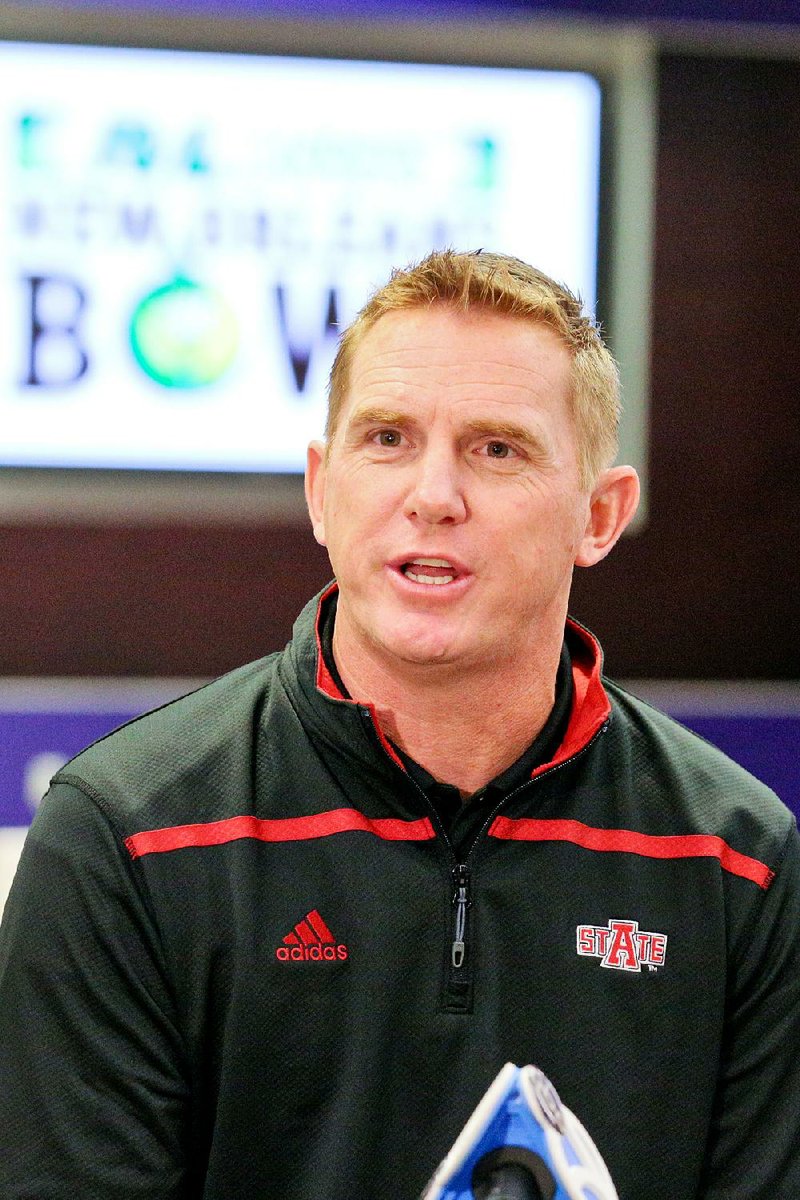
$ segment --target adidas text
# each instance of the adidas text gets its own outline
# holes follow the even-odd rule
[[[275,952],[276,958],[281,961],[327,961],[346,960],[348,956],[347,946],[343,944],[333,945],[315,945],[306,946],[299,945],[287,946],[279,946]]]

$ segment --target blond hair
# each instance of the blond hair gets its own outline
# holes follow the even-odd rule
[[[511,256],[483,251],[464,253],[447,250],[433,252],[419,263],[393,272],[388,282],[374,293],[342,336],[330,375],[326,437],[330,447],[348,390],[351,366],[357,349],[367,332],[387,313],[438,304],[462,311],[485,310],[549,327],[560,337],[572,358],[572,414],[578,439],[581,484],[590,490],[601,471],[612,463],[618,449],[617,433],[620,409],[618,368],[592,320],[585,315],[577,296],[537,269]]]

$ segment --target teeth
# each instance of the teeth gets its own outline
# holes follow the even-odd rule
[[[456,576],[451,575],[443,576],[430,576],[418,574],[407,569],[406,577],[418,583],[433,585],[443,585],[452,582]]]
[[[444,575],[429,575],[422,572],[412,571],[411,567],[432,567],[448,569],[453,572],[452,564],[446,560],[431,558],[417,558],[406,565],[405,571],[406,577],[415,582],[428,585],[439,586],[452,582],[455,578],[455,573]]]

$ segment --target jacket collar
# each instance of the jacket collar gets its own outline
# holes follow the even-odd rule
[[[573,698],[569,721],[562,741],[552,759],[536,768],[532,773],[533,778],[567,761],[582,751],[609,719],[611,708],[602,680],[602,649],[593,634],[576,620],[568,617],[565,632],[572,663]],[[390,757],[405,770],[404,765],[380,727],[373,704],[353,700],[343,694],[327,665],[323,654],[320,630],[324,605],[339,589],[334,581],[318,597],[314,627],[315,639],[315,682],[317,690],[328,699],[368,709],[378,736]]]

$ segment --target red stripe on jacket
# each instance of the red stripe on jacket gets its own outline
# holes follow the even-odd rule
[[[722,839],[714,835],[697,834],[679,835],[650,835],[623,829],[607,829],[592,827],[574,820],[559,819],[511,818],[498,816],[488,831],[490,836],[503,840],[522,841],[557,841],[568,842],[593,851],[630,853],[657,859],[672,859],[702,857],[712,857],[718,860],[723,869],[735,875],[748,879],[766,890],[774,877],[774,872],[762,862],[736,851]]]
[[[345,832],[363,831],[388,841],[418,841],[432,839],[436,836],[430,819],[422,818],[410,821],[393,818],[371,819],[354,809],[341,808],[317,814],[295,818],[263,819],[244,815],[213,822],[183,825],[146,831],[128,837],[124,842],[133,858],[191,847],[202,847],[218,845],[241,839],[252,839],[264,842],[278,843],[313,839]]]

